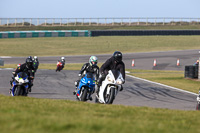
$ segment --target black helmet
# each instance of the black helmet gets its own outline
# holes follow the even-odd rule
[[[32,61],[32,56],[27,57],[30,58]]]
[[[115,61],[119,62],[122,61],[122,53],[118,51],[115,51],[113,55],[113,56],[115,60]]]
[[[29,69],[33,64],[32,59],[28,58],[26,60],[26,64]]]

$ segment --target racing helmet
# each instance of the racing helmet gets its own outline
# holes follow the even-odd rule
[[[38,57],[36,56],[34,56],[34,60],[38,60]]]
[[[122,53],[118,51],[115,51],[113,54],[114,59],[116,59],[114,60],[118,62],[122,61]]]
[[[32,61],[32,56],[27,57],[30,58]]]
[[[22,64],[18,64],[17,67],[20,67],[21,65]]]
[[[61,57],[61,61],[64,61],[65,63],[65,57]]]
[[[96,56],[92,56],[89,58],[89,62],[91,66],[96,66],[98,62],[98,58]]]
[[[28,58],[26,60],[26,64],[28,68],[31,68],[33,64],[33,63],[32,59]]]

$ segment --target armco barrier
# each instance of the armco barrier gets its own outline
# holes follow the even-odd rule
[[[91,31],[91,36],[141,36],[158,35],[200,35],[200,30],[93,30],[95,31]]]
[[[54,30],[56,31],[12,31],[0,32],[0,38],[23,38],[40,37],[89,37],[90,35],[90,31],[86,30],[59,30],[60,31]]]

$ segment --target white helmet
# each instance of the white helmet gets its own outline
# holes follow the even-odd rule
[[[92,56],[89,58],[89,62],[91,66],[95,65],[93,66],[97,65],[98,61],[98,58],[96,56]]]
[[[61,60],[65,60],[65,57],[61,57]]]
[[[37,60],[39,58],[36,56],[34,56],[34,60]]]

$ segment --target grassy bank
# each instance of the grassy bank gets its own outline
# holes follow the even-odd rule
[[[198,93],[198,91],[200,87],[200,81],[193,79],[188,79],[184,78],[184,72],[182,71],[171,71],[151,70],[132,70],[132,69],[128,71],[132,72],[129,74],[131,75],[142,78],[152,81],[161,83],[167,85],[175,87],[181,89],[196,93]]]
[[[145,52],[158,51],[179,50],[196,49],[200,49],[200,45],[199,44],[200,40],[200,36],[119,36],[105,37],[81,37],[77,38],[73,37],[65,37],[61,38],[57,37],[47,38],[24,38],[2,39],[0,41],[0,56],[28,56],[32,55],[43,56],[47,56],[76,55],[80,55],[103,54],[110,54],[114,51],[119,50],[123,53]]]
[[[132,107],[117,105],[108,105],[92,104],[80,102],[61,100],[39,99],[27,97],[12,97],[4,96],[0,95],[0,104],[1,102],[0,111],[0,123],[1,127],[0,129],[1,133],[13,133],[11,132],[20,133],[33,133],[37,132],[42,133],[52,133],[57,132],[62,133],[66,132],[75,133],[97,133],[95,132],[104,133],[114,133],[118,132],[123,133],[131,132],[144,133],[150,132],[157,133],[170,133],[168,132],[178,133],[182,132],[185,133],[189,133],[200,132],[199,125],[200,125],[200,121],[198,118],[200,112],[196,111],[183,111],[163,109],[158,109],[143,107]]]

